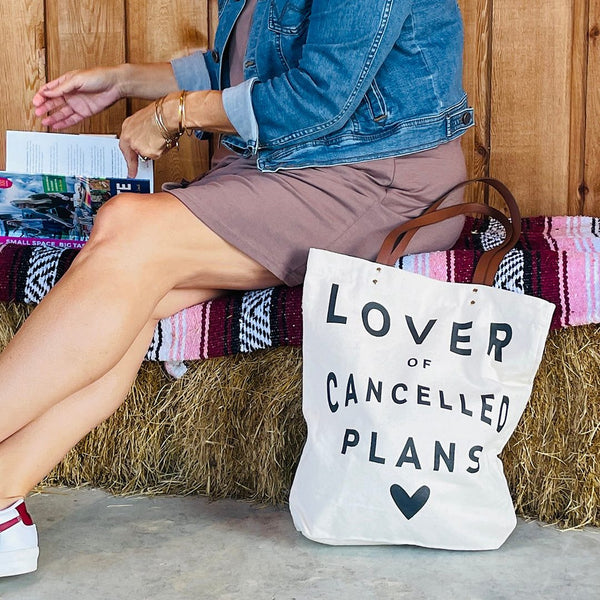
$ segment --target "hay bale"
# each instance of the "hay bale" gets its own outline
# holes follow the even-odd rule
[[[503,455],[506,473],[518,513],[567,528],[586,525],[600,526],[600,326],[590,325],[551,332],[549,337],[528,406]]]
[[[270,503],[285,503],[306,433],[301,407],[301,351],[297,348],[287,347],[192,363],[187,374],[177,382],[169,378],[158,364],[145,362],[125,404],[107,421],[85,438],[45,480],[44,485],[95,485],[116,494],[205,494],[214,498],[235,497]],[[519,514],[564,527],[600,524],[600,369],[600,327],[592,325],[551,332],[529,406],[503,454],[506,476]],[[29,310],[15,305],[0,306],[0,345],[10,338]]]
[[[184,377],[177,381],[169,379],[158,364],[146,362],[125,404],[108,420],[83,440],[47,478],[46,484],[82,485],[88,483],[115,493],[187,494],[200,493],[215,497],[236,497],[278,503],[286,501],[296,459],[299,455],[305,434],[300,402],[300,349],[283,348],[271,351],[194,363]]]

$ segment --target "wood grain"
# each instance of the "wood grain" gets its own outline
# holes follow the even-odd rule
[[[573,43],[573,4],[565,0],[547,0],[542,3],[526,3],[522,0],[501,0],[493,3],[493,15],[491,141],[490,174],[504,180],[512,190],[520,204],[524,215],[544,214],[548,215],[565,214],[568,210],[571,136],[572,70],[571,54]]]
[[[589,52],[588,37],[589,15],[589,1],[573,2],[573,31],[571,55],[571,98],[569,164],[568,202],[566,213],[574,215],[583,214],[586,197],[585,172],[586,112],[588,77],[588,56]]]
[[[125,41],[124,0],[104,0],[100,3],[96,0],[54,0],[47,3],[46,25],[48,41],[47,54],[48,78],[51,80],[68,71],[74,69],[120,64],[125,61]],[[121,123],[125,116],[125,102],[121,101],[109,109],[67,130],[71,132],[102,133],[119,133]]]
[[[45,83],[45,45],[43,0],[29,0],[9,1],[3,0],[0,4],[0,21],[3,25],[0,40],[0,77],[2,98],[0,116],[0,168],[4,170],[6,163],[5,132],[8,129],[25,130],[38,130],[43,129],[40,122],[33,113],[31,101],[38,88]]]
[[[209,36],[210,44],[212,45],[218,23],[218,0],[208,0],[209,18]]]
[[[167,61],[176,56],[187,55],[195,50],[208,48],[209,29],[208,6],[206,0],[127,0],[127,35],[128,61],[134,63]],[[194,137],[183,136],[179,150],[170,151],[155,163],[155,178],[156,190],[166,181],[191,180],[207,170],[209,162],[209,148],[207,142],[200,142]],[[148,102],[135,100],[130,103],[130,111],[136,111]]]
[[[491,0],[463,0],[459,2],[464,22],[464,86],[475,112],[475,125],[463,138],[463,148],[466,159],[468,176],[472,178],[489,175],[490,120],[491,85],[490,74],[491,15]],[[466,201],[476,201],[487,197],[487,189],[482,186],[472,186],[466,193]]]
[[[591,0],[589,16],[589,46],[588,69],[586,135],[585,154],[585,187],[587,191],[582,202],[582,212],[587,215],[600,216],[600,150],[599,146],[600,134],[600,6],[600,0]]]

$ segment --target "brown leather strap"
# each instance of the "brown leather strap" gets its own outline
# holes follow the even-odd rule
[[[481,214],[492,217],[500,222],[505,230],[505,240],[499,245],[483,253],[476,267],[472,281],[477,284],[492,285],[496,272],[501,261],[508,251],[513,248],[519,239],[521,232],[521,218],[518,206],[512,194],[502,182],[491,178],[481,178],[463,182],[453,187],[434,203],[420,216],[401,225],[388,234],[382,245],[376,260],[382,264],[393,265],[405,253],[409,243],[419,228],[440,222],[446,219],[466,214]],[[499,191],[509,210],[511,221],[501,212],[485,204],[472,203],[462,204],[444,208],[438,208],[451,193],[462,187],[475,182],[480,182],[488,185]]]

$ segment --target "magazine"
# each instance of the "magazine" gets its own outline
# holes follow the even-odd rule
[[[111,197],[122,192],[149,193],[153,191],[153,161],[140,161],[137,179],[127,179],[127,165],[120,151],[118,139],[108,136],[38,132],[6,131],[7,167],[5,172],[0,171],[0,243],[15,243],[24,245],[45,244],[63,247],[81,247],[88,239],[98,208]]]
[[[38,132],[14,131],[8,130],[6,134],[6,171],[14,173],[42,173],[52,175],[79,176],[113,178],[127,178],[127,164],[119,148],[119,140],[113,136]],[[146,179],[150,181],[150,190],[153,191],[153,162],[139,160],[137,179]]]
[[[82,246],[89,237],[96,214],[101,205],[111,197],[121,192],[129,192],[150,193],[150,184],[148,180],[59,176],[59,175],[25,174],[0,172],[0,243],[14,243],[26,245],[47,244],[54,246],[77,248]]]

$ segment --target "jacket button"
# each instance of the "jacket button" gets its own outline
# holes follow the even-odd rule
[[[470,125],[472,121],[472,117],[470,113],[466,112],[467,113],[464,113],[461,120],[464,125]]]
[[[219,63],[220,57],[218,50],[214,49],[211,52],[211,54],[212,58],[215,63]]]

